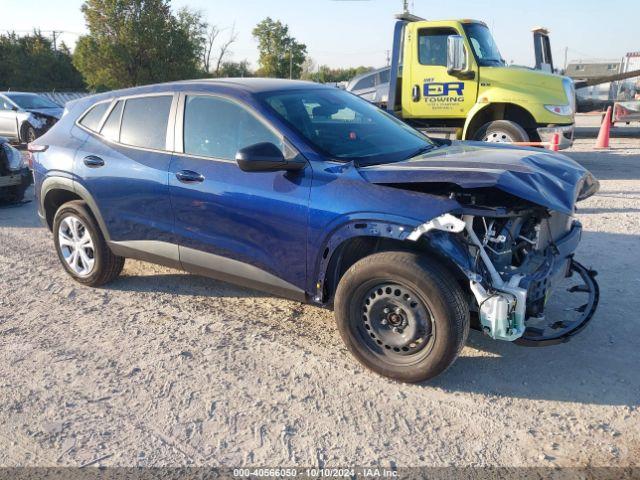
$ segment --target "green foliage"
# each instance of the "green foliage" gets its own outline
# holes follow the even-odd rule
[[[83,75],[87,84],[95,90],[112,89],[196,77],[202,74],[199,65],[201,50],[201,28],[192,24],[195,18],[201,20],[200,13],[181,10],[176,16],[171,9],[169,0],[86,0],[81,9],[84,14],[89,34],[79,38],[73,57],[74,64]]]
[[[321,83],[328,83],[348,81],[356,76],[369,71],[373,68],[363,66],[344,68],[332,68],[326,65],[322,65],[315,71],[306,73],[303,77],[305,79]]]
[[[0,34],[0,89],[39,91],[64,90],[84,90],[85,86],[81,75],[72,64],[70,52],[66,45],[62,43],[57,51],[54,50],[51,40],[45,37],[38,31],[34,31],[33,34],[19,37],[14,33]]]
[[[289,33],[288,26],[280,22],[267,17],[254,28],[252,33],[259,45],[259,59],[260,69],[256,72],[258,76],[284,78],[289,78],[290,74],[292,78],[300,78],[302,71],[302,67],[306,57],[306,45],[298,42]]]
[[[253,73],[250,68],[248,60],[244,60],[240,62],[226,61],[228,62],[222,62],[219,70],[216,76],[219,77],[252,77]]]

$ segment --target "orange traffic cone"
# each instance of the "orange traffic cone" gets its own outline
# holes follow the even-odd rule
[[[608,149],[609,147],[610,134],[611,120],[612,110],[611,106],[609,106],[603,119],[597,139],[595,149]]]

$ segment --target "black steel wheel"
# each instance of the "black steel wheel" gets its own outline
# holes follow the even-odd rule
[[[367,367],[381,375],[407,382],[421,382],[442,373],[456,359],[466,340],[469,328],[469,311],[463,292],[453,277],[437,263],[424,256],[408,252],[384,252],[369,256],[357,262],[344,274],[337,288],[334,305],[337,324],[345,345],[357,359]]]
[[[370,349],[378,355],[385,357],[386,361],[400,365],[405,365],[415,363],[428,353],[430,341],[435,334],[435,328],[432,321],[432,316],[425,302],[410,287],[397,283],[383,282],[368,288],[366,284],[360,289],[365,295],[358,294],[363,313],[361,322],[353,326],[356,334],[360,336],[362,342],[368,345]]]

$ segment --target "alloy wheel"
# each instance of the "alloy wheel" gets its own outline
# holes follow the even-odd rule
[[[58,230],[58,241],[60,250],[63,257],[70,269],[77,275],[81,277],[89,276],[93,271],[95,263],[95,254],[93,240],[85,224],[76,216],[69,215],[61,221]]]

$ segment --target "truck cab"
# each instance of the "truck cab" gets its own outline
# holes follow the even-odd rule
[[[420,129],[447,129],[455,132],[458,139],[498,142],[549,142],[554,134],[560,134],[560,148],[568,148],[573,142],[575,103],[575,91],[571,79],[550,73],[524,67],[508,66],[503,59],[487,25],[478,20],[454,20],[428,21],[409,14],[399,15],[395,28],[388,101],[385,108]]]

